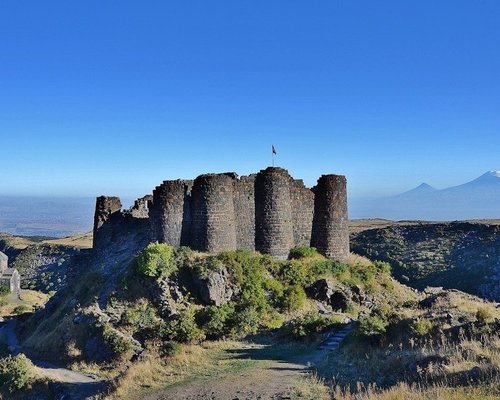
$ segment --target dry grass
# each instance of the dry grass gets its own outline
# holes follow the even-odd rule
[[[150,347],[143,361],[132,364],[121,378],[115,392],[109,399],[138,399],[146,392],[179,383],[188,379],[199,376],[216,375],[247,367],[253,364],[248,360],[228,357],[225,352],[229,350],[241,349],[243,343],[234,341],[222,341],[218,342],[207,342],[202,345],[183,345],[179,353],[168,357],[161,357],[159,348]]]
[[[325,384],[323,380],[314,375],[311,375],[300,380],[293,389],[290,397],[294,400],[298,399],[311,400],[327,400],[331,399],[331,392],[329,387]]]
[[[338,400],[431,400],[498,400],[500,393],[497,388],[486,385],[475,387],[470,386],[466,387],[449,387],[442,385],[437,385],[429,387],[418,385],[411,385],[404,383],[399,384],[387,390],[378,390],[372,387],[362,390],[361,394],[356,395],[348,391],[344,391],[338,388],[334,391],[333,399]]]
[[[479,309],[486,309],[491,314],[492,318],[500,319],[500,308],[497,307],[497,304],[483,300],[477,297],[473,296],[460,292],[450,292],[449,299],[449,304],[447,304],[450,308],[454,308],[472,315],[475,315]]]
[[[363,256],[354,253],[350,253],[349,258],[348,264],[350,265],[354,265],[369,266],[373,264],[374,263],[367,258]]]
[[[32,290],[25,290],[23,289],[18,297],[17,293],[11,293],[1,298],[7,303],[0,306],[0,317],[6,317],[16,315],[14,311],[16,307],[22,306],[26,306],[26,312],[32,312],[35,306],[41,306],[45,304],[50,297],[49,295],[44,293]]]
[[[41,243],[48,244],[57,245],[61,245],[79,248],[84,249],[92,248],[93,235],[91,231],[87,233],[68,237],[55,239],[45,240]]]
[[[0,240],[4,240],[7,245],[8,246],[17,249],[22,250],[35,243],[27,238],[15,236],[7,234],[0,234]]]

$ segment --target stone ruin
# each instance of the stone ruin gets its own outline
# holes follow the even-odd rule
[[[168,244],[175,247],[186,246],[202,252],[219,252],[239,249],[257,251],[281,259],[286,259],[291,249],[297,246],[315,247],[320,253],[331,259],[347,263],[349,254],[349,240],[347,206],[346,177],[339,175],[322,175],[313,189],[306,188],[303,181],[293,179],[285,168],[269,167],[256,174],[240,177],[233,173],[199,175],[195,180],[167,180],[153,190],[153,194],[137,200],[131,209],[122,211],[122,206],[119,198],[102,196],[97,198],[94,225],[94,248],[98,249],[107,246],[115,235],[136,232],[141,229],[149,236],[149,240]]]
[[[8,256],[0,251],[0,286],[8,288],[10,292],[14,292],[18,293],[20,290],[20,275],[17,269],[8,267]]]

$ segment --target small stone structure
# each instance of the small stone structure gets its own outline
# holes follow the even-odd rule
[[[153,190],[153,194],[137,200],[131,209],[122,211],[120,198],[102,196],[97,198],[94,225],[94,248],[104,248],[117,233],[135,232],[139,229],[148,229],[151,241],[170,244],[175,247],[187,246],[200,251],[215,252],[243,249],[269,254],[278,259],[287,259],[290,249],[296,246],[312,246],[327,257],[340,262],[348,262],[349,250],[346,180],[342,175],[323,175],[313,189],[306,188],[303,181],[293,179],[285,169],[270,166],[256,174],[239,178],[236,173],[206,174],[199,176],[194,180],[167,180]]]
[[[12,292],[20,292],[20,276],[18,271],[14,268],[8,268],[8,256],[1,252],[0,253],[0,286],[7,287]]]

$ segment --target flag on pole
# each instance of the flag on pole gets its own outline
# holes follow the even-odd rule
[[[272,151],[273,155],[276,155],[277,153],[275,148],[273,144],[272,147]]]

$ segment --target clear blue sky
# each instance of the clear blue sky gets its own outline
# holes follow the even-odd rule
[[[95,196],[102,193],[134,196],[146,193],[165,178],[191,178],[203,172],[233,171],[244,175],[270,165],[272,142],[278,150],[277,163],[311,186],[322,172],[347,174],[351,195],[360,196],[400,192],[425,181],[440,188],[471,180],[487,170],[500,169],[500,8],[499,0],[465,1],[290,1],[38,1],[1,0],[0,9],[0,194]]]

